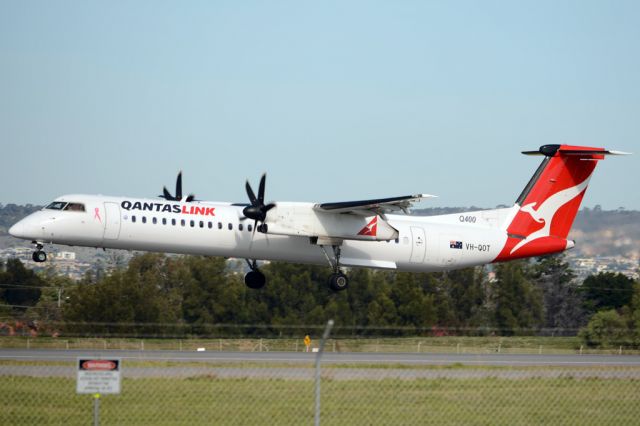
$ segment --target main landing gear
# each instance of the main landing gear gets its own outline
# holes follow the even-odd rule
[[[349,283],[348,278],[342,271],[338,271],[330,275],[328,282],[330,289],[336,292],[344,290],[347,288]]]
[[[340,270],[340,263],[341,249],[339,245],[332,245],[333,255],[333,259],[329,255],[324,245],[320,245],[321,248],[326,258],[333,270],[333,272],[329,277],[328,282],[329,288],[335,292],[343,291],[348,288],[349,282],[349,278]],[[250,271],[245,274],[244,281],[246,286],[252,289],[260,289],[264,287],[266,283],[266,277],[258,268],[257,261],[253,260],[245,259],[250,269]]]
[[[32,260],[37,263],[41,263],[46,261],[47,260],[47,256],[45,252],[43,250],[43,245],[37,242],[34,242],[35,246],[35,250],[32,255]]]
[[[258,268],[256,260],[251,260],[253,261],[246,260],[248,265],[251,270],[246,274],[245,273],[244,281],[247,286],[252,289],[260,289],[264,287],[266,283],[266,277]]]
[[[328,282],[329,288],[335,292],[343,291],[348,287],[349,283],[348,277],[340,270],[340,263],[341,249],[339,245],[335,245],[331,246],[333,250],[334,256],[334,260],[331,259],[326,250],[324,245],[320,245],[326,258],[330,265],[333,269],[334,273],[330,275]]]

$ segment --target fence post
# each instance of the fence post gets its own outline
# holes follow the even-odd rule
[[[94,394],[94,402],[93,406],[94,410],[94,426],[99,426],[100,422],[100,395],[101,394],[98,393]]]
[[[321,340],[318,352],[316,357],[315,368],[315,426],[320,426],[320,411],[321,407],[320,398],[320,382],[321,376],[320,363],[326,341],[329,336],[331,330],[334,323],[334,321],[330,319],[328,321]]]

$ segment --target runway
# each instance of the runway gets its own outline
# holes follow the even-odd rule
[[[585,355],[491,354],[394,353],[359,353],[355,352],[343,353],[325,352],[322,358],[323,364],[380,364],[449,366],[453,365],[472,366],[501,366],[510,367],[541,366],[576,367],[601,366],[640,367],[640,356],[630,355]],[[78,357],[119,358],[125,360],[179,362],[210,362],[214,363],[233,362],[300,363],[315,363],[316,353],[286,352],[228,352],[208,351],[204,352],[161,350],[94,350],[27,349],[0,349],[0,360],[29,361],[75,361]]]

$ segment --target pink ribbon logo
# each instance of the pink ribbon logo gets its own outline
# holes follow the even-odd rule
[[[100,222],[101,223],[102,221],[100,215],[100,209],[97,207],[95,208],[94,219],[98,219]]]

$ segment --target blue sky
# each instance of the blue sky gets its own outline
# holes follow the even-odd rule
[[[20,2],[0,1],[0,203],[43,203],[63,193],[99,193],[113,195],[156,196],[165,184],[172,190],[177,171],[183,169],[185,190],[210,201],[245,201],[244,182],[247,177],[256,185],[262,172],[268,172],[267,199],[328,202],[424,192],[440,196],[419,206],[491,206],[513,203],[540,161],[518,152],[553,143],[600,146],[637,153],[633,156],[609,158],[599,165],[583,205],[640,209],[640,166],[640,1],[600,1],[370,1],[146,2],[40,1]]]

